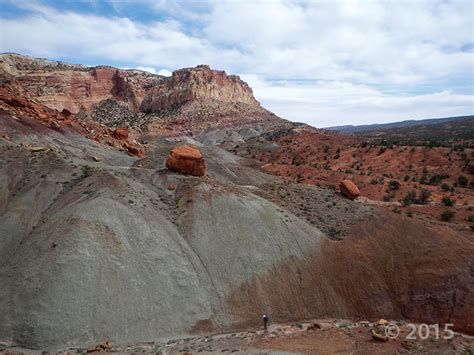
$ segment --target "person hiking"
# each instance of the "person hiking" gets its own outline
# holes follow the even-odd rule
[[[267,323],[269,319],[268,315],[265,313],[264,315],[263,313],[264,328],[266,331],[267,327]]]

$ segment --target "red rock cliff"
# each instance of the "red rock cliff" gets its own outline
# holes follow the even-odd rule
[[[141,108],[143,112],[158,112],[191,101],[206,101],[213,100],[225,103],[241,103],[256,107],[260,107],[258,101],[254,98],[252,90],[247,83],[241,80],[239,76],[233,75],[228,75],[223,71],[211,70],[209,66],[205,65],[200,65],[194,68],[187,68],[174,71],[171,77],[151,89],[142,103]]]
[[[124,70],[101,66],[92,68],[81,65],[74,65],[13,54],[1,54],[0,59],[0,73],[15,81],[40,103],[50,108],[60,111],[65,109],[72,113],[78,113],[82,108],[88,109],[100,101],[111,98],[124,102],[134,111],[138,111],[147,89],[157,81],[161,81],[163,77],[136,70]]]

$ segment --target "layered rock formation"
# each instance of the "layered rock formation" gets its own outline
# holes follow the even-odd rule
[[[252,89],[237,76],[214,70],[205,65],[177,70],[171,77],[165,77],[137,70],[123,70],[105,66],[89,67],[33,58],[14,54],[1,54],[0,59],[0,76],[4,82],[14,83],[45,107],[73,115],[82,120],[93,120],[111,127],[130,127],[155,136],[159,135],[194,134],[213,128],[241,126],[249,123],[273,121],[278,120],[275,115],[261,107],[253,95]]]
[[[211,70],[209,66],[205,65],[200,65],[195,68],[187,68],[174,71],[171,77],[151,89],[145,98],[141,106],[142,111],[152,113],[158,113],[164,110],[181,105],[194,100],[203,101],[214,100],[229,104],[235,104],[240,103],[259,108],[260,105],[253,95],[252,89],[236,75],[228,75],[223,71]]]
[[[132,109],[137,111],[145,95],[147,88],[160,81],[162,77],[138,70],[122,70],[111,67],[100,66],[92,68],[81,65],[74,65],[12,54],[1,54],[0,59],[0,70],[3,76],[7,76],[12,80],[16,80],[19,84],[23,88],[36,98],[39,102],[48,107],[60,111],[65,109],[72,113],[77,113],[82,109],[89,109],[100,101],[112,98],[125,103]]]
[[[260,122],[280,122],[284,121],[260,106],[259,102],[255,99],[251,88],[236,75],[228,75],[223,71],[212,70],[206,65],[201,65],[194,68],[186,68],[175,71],[171,77],[164,80],[149,90],[141,105],[141,110],[157,118],[147,121],[147,131],[153,135],[163,135],[183,134],[194,135],[210,130],[219,129],[225,127],[239,127]]]
[[[42,104],[27,91],[22,88],[16,81],[12,82],[4,82],[0,87],[0,113],[4,113],[6,117],[12,117],[17,120],[34,119],[40,122],[44,125],[55,129],[62,132],[74,132],[90,139],[108,146],[126,150],[132,154],[143,157],[145,152],[142,146],[128,136],[128,128],[123,128],[113,129],[93,121],[77,121],[69,111],[64,109],[60,113],[58,110],[50,108]]]

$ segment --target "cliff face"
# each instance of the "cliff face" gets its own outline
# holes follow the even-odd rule
[[[0,76],[4,86],[15,87],[17,91],[47,108],[74,115],[77,119],[94,121],[113,127],[129,127],[154,136],[167,135],[195,134],[202,131],[222,127],[234,127],[256,122],[275,121],[275,115],[260,106],[248,84],[235,75],[228,75],[223,71],[212,70],[206,65],[176,70],[171,77],[165,77],[137,70],[126,70],[101,66],[91,68],[81,65],[75,65],[12,54],[1,54],[0,59]]]
[[[253,95],[252,89],[236,75],[228,75],[223,71],[211,70],[209,66],[205,65],[200,65],[195,68],[188,68],[175,71],[171,77],[151,89],[145,98],[141,106],[142,111],[146,112],[155,113],[195,100],[200,101],[204,101],[215,100],[224,103],[242,103],[259,108],[260,105]]]
[[[122,70],[111,67],[100,67],[90,68],[85,66],[68,64],[12,54],[1,54],[0,59],[0,70],[3,76],[15,81],[32,96],[45,106],[60,111],[65,109],[74,114],[82,109],[86,110],[103,100],[112,98],[125,103],[133,110],[137,111],[146,93],[147,88],[162,80],[163,77],[136,70]]]

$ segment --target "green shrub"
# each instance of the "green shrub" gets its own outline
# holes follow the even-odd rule
[[[428,201],[429,197],[430,197],[432,192],[431,190],[423,189],[419,192],[419,196],[417,202],[420,204],[426,204]]]
[[[468,185],[468,180],[465,176],[461,175],[460,177],[459,175],[458,182],[459,186],[460,186],[464,187]]]
[[[455,202],[456,201],[454,201],[449,197],[446,196],[442,198],[441,202],[446,206],[453,206]]]
[[[416,203],[417,200],[416,195],[416,191],[413,190],[408,192],[407,193],[403,199],[401,201],[402,205],[407,206],[411,204]]]
[[[447,183],[443,183],[441,186],[441,189],[444,191],[452,191],[452,187],[450,187]]]
[[[455,212],[448,209],[445,209],[441,214],[441,219],[444,221],[449,221],[454,217],[455,213]]]
[[[398,181],[394,180],[390,180],[388,185],[390,190],[398,190],[400,187],[400,183]]]
[[[387,193],[387,194],[383,196],[383,200],[385,201],[389,201],[394,197],[394,193],[392,191],[391,193]]]
[[[474,175],[474,164],[472,164],[468,166],[468,170],[467,168],[469,174]]]
[[[438,185],[442,180],[447,178],[449,176],[445,174],[435,174],[430,178],[428,183],[431,185]]]

